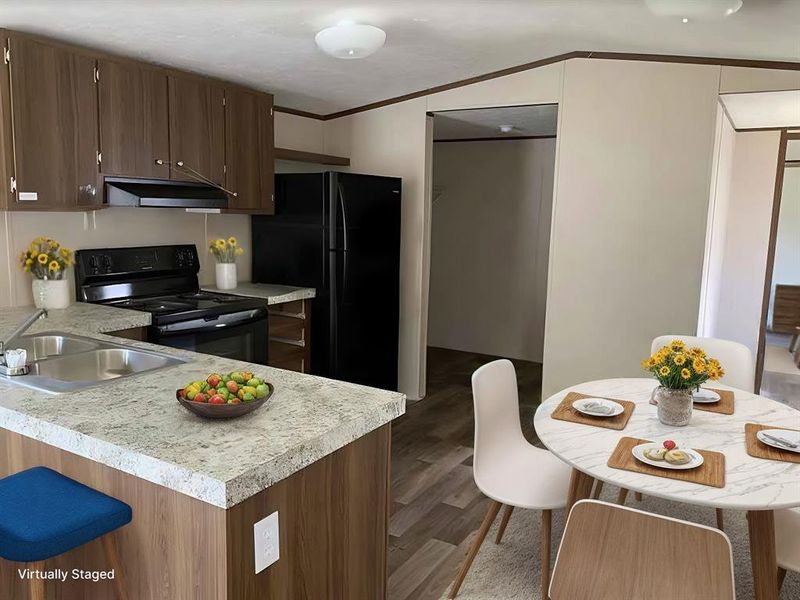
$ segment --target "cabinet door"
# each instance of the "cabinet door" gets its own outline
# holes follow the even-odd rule
[[[273,95],[265,94],[260,97],[259,123],[260,139],[260,159],[261,193],[262,203],[260,207],[265,214],[274,214],[275,207],[274,200],[274,163],[275,159],[274,138]]]
[[[169,166],[155,164],[156,159],[169,160],[168,92],[166,74],[134,65],[107,60],[100,60],[98,67],[100,151],[102,155],[101,172],[105,174],[138,177],[169,178]]]
[[[169,111],[170,159],[174,164],[181,160],[187,168],[194,170],[204,177],[220,185],[224,183],[224,160],[225,146],[224,135],[225,119],[224,92],[223,88],[199,79],[175,77],[170,76],[169,81]],[[172,168],[170,176],[174,179],[194,180],[195,179],[178,169]]]
[[[261,163],[259,117],[259,94],[232,88],[227,88],[225,92],[226,138],[225,172],[226,180],[226,187],[238,195],[229,197],[229,208],[237,210],[260,209],[262,204],[260,170]]]
[[[69,210],[82,205],[89,206],[101,203],[97,157],[97,98],[94,77],[95,61],[91,58],[21,37],[10,37],[10,60],[11,99],[14,143],[14,167],[17,191],[12,209]]]

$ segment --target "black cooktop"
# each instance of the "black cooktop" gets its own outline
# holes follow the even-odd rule
[[[198,292],[138,298],[130,298],[108,302],[111,306],[147,312],[153,315],[154,324],[188,320],[195,318],[204,318],[264,307],[264,301],[260,299],[209,292],[200,291]]]

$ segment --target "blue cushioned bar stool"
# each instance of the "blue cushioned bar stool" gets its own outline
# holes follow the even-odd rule
[[[132,521],[132,512],[129,505],[45,467],[34,467],[0,479],[0,556],[11,561],[30,563],[29,568],[44,571],[44,560],[54,557],[98,538],[102,541],[106,558],[115,572],[114,584],[120,600],[127,600],[120,563],[112,536],[107,534]],[[29,578],[31,598],[36,600],[45,599],[45,579]]]

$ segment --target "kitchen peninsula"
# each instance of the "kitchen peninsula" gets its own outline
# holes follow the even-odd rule
[[[163,352],[187,361],[179,365],[106,382],[84,390],[56,395],[33,391],[0,378],[0,476],[43,464],[132,505],[133,521],[116,533],[122,570],[130,598],[236,600],[251,598],[290,599],[315,598],[372,599],[385,597],[389,474],[390,421],[405,412],[404,395],[243,362],[126,340],[127,345]],[[246,369],[262,375],[275,386],[275,394],[263,408],[241,418],[227,421],[204,420],[182,408],[174,399],[174,390],[211,372],[227,372]],[[74,305],[37,323],[28,333],[56,330],[121,342],[102,333],[144,325],[141,313],[93,305]],[[256,574],[253,524],[278,511],[280,559]],[[49,561],[48,569],[108,569],[99,544],[89,544]],[[63,599],[113,597],[108,581],[69,580],[58,585],[56,597]],[[0,567],[0,597],[25,597],[25,583],[16,575],[16,564],[3,561]],[[4,310],[0,319],[0,339],[29,309]]]

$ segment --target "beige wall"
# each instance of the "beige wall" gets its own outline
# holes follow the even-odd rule
[[[736,133],[731,174],[727,219],[714,227],[725,227],[724,255],[720,277],[719,303],[709,336],[737,341],[746,345],[756,354],[761,318],[766,266],[780,135],[778,131]]]
[[[656,335],[668,333],[692,333],[696,330],[717,104],[719,68],[711,66],[578,59],[567,61],[560,115],[558,167],[553,218],[545,342],[543,382],[544,397],[577,382],[599,378],[642,375],[638,365]]]
[[[768,323],[772,324],[772,309],[774,301],[774,292],[776,284],[800,285],[800,167],[785,168],[776,242],[775,255],[770,306],[770,313]]]
[[[63,213],[3,212],[0,222],[0,275],[6,268],[9,272],[0,288],[0,306],[32,304],[30,277],[18,270],[17,257],[33,238],[42,235],[58,239],[63,245],[75,249],[99,247],[114,247],[192,243],[197,245],[201,262],[201,282],[210,283],[214,281],[214,264],[206,249],[208,238],[235,236],[246,249],[250,249],[250,234],[249,217],[244,215],[209,215],[190,213],[176,209],[110,208],[92,213]],[[250,257],[246,253],[238,262],[240,280],[250,280]]]
[[[555,139],[434,144],[432,225],[428,338],[428,345],[538,362],[542,360],[551,210],[555,161]]]

